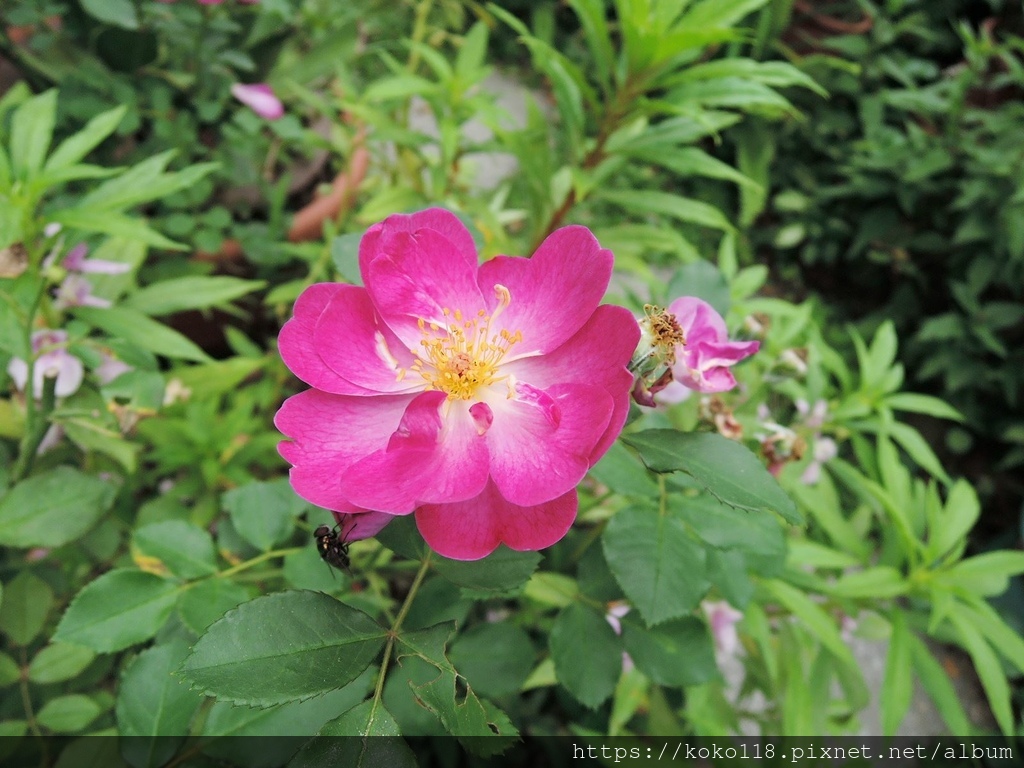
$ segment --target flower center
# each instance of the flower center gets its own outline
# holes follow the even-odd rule
[[[499,300],[498,307],[491,316],[481,309],[474,317],[466,318],[460,309],[442,309],[446,322],[442,325],[420,319],[418,324],[423,337],[418,350],[413,350],[418,359],[410,366],[410,370],[420,375],[426,383],[426,390],[443,390],[450,400],[471,400],[479,388],[489,386],[505,378],[499,375],[500,362],[512,346],[523,339],[521,331],[496,330],[493,323],[511,302],[511,294],[505,286],[495,284],[495,293]],[[399,378],[403,378],[406,372],[400,369]]]

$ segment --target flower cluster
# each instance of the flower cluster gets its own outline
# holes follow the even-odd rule
[[[636,322],[626,308],[599,305],[611,277],[612,257],[583,226],[565,227],[548,237],[531,259],[498,257],[480,265],[471,235],[452,213],[435,208],[412,215],[396,215],[371,228],[360,241],[359,264],[365,287],[322,283],[305,290],[280,336],[281,357],[296,375],[314,388],[286,400],[275,423],[291,440],[280,443],[280,452],[293,466],[290,479],[297,493],[313,503],[341,512],[377,511],[391,515],[414,514],[423,537],[441,555],[461,559],[480,559],[502,543],[519,550],[542,549],[559,540],[573,523],[577,507],[576,485],[616,439],[626,419],[633,378],[626,367],[640,335]]]

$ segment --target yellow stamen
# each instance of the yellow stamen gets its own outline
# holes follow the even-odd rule
[[[443,309],[442,314],[446,321],[443,327],[434,322],[417,321],[422,337],[419,350],[412,350],[418,358],[408,369],[424,378],[427,390],[443,390],[450,400],[468,400],[474,397],[477,390],[508,378],[499,375],[500,363],[509,350],[524,337],[520,331],[493,328],[494,320],[511,304],[511,293],[504,285],[494,285],[499,305],[491,316],[480,309],[472,319],[465,320],[461,309]],[[399,379],[407,372],[400,368]]]

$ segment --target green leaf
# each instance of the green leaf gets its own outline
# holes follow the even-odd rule
[[[137,467],[138,455],[142,449],[141,445],[129,442],[118,432],[107,428],[101,423],[91,418],[74,418],[54,417],[54,422],[59,424],[65,431],[69,439],[85,451],[97,451],[112,458],[124,467],[128,473],[133,474]],[[156,374],[160,381],[162,393],[162,379]]]
[[[1024,673],[1024,639],[1006,623],[987,601],[975,598],[970,600],[963,610],[970,615],[972,622],[996,649],[1017,668],[1020,673]]]
[[[911,633],[909,640],[914,670],[922,686],[932,700],[947,726],[949,733],[966,734],[971,733],[973,729],[960,701],[959,695],[950,680],[942,665],[934,658],[923,641]]]
[[[104,140],[111,135],[120,123],[127,111],[127,107],[122,105],[95,116],[80,130],[61,143],[49,157],[44,169],[49,174],[57,170],[73,166],[83,159]]]
[[[465,683],[463,691],[458,690],[459,675],[445,654],[445,646],[454,629],[453,622],[446,622],[426,629],[402,634],[399,638],[398,657],[411,656],[419,658],[438,671],[422,684],[412,684],[414,694],[419,703],[436,716],[448,734],[458,737],[465,748],[483,757],[502,752],[513,742],[518,733],[505,714],[480,700],[470,686]],[[482,736],[487,739],[473,738]]]
[[[748,15],[766,4],[769,0],[702,0],[684,15],[677,23],[678,27],[701,29],[708,27],[731,27]]]
[[[682,296],[693,296],[708,302],[720,315],[726,316],[731,304],[730,287],[720,270],[708,261],[701,259],[680,267],[670,282],[667,293],[667,297]]]
[[[981,554],[959,562],[949,570],[939,573],[935,578],[941,582],[972,594],[991,597],[1002,594],[1009,587],[1009,578],[1024,572],[1024,552],[1003,550]]]
[[[21,680],[22,676],[22,672],[21,667],[17,664],[12,657],[5,653],[0,652],[0,687],[7,687]]]
[[[323,726],[318,733],[318,737],[308,742],[289,764],[289,768],[322,768],[326,766],[351,766],[355,768],[416,768],[417,762],[415,755],[404,740],[399,737],[398,725],[379,699],[372,698],[358,705]],[[390,737],[386,738],[337,738],[338,737]]]
[[[331,257],[337,271],[345,281],[354,285],[363,285],[359,267],[358,254],[359,244],[362,238],[362,233],[347,233],[334,238],[331,243]]]
[[[590,60],[595,67],[598,80],[606,88],[610,87],[612,70],[615,64],[615,54],[605,15],[606,11],[604,2],[600,0],[569,0],[569,4],[580,20],[590,52]]]
[[[80,731],[87,727],[101,712],[101,707],[90,697],[80,694],[71,694],[50,699],[37,714],[36,718],[39,724],[58,733],[72,733]]]
[[[647,190],[599,190],[597,196],[606,201],[616,204],[641,215],[660,214],[685,222],[729,232],[734,229],[730,221],[720,209],[705,202],[673,194]]]
[[[938,398],[909,392],[899,392],[886,397],[885,404],[892,409],[897,410],[923,414],[964,423],[964,417],[960,412],[944,401]]]
[[[916,429],[906,424],[896,422],[888,426],[890,436],[901,446],[918,465],[933,476],[948,484],[953,482],[930,446]]]
[[[464,588],[486,592],[502,593],[520,588],[530,577],[538,566],[541,556],[536,552],[518,552],[501,545],[497,550],[483,559],[472,561],[461,561],[435,556],[433,561],[436,571],[450,581]]]
[[[347,711],[365,698],[372,688],[377,670],[376,666],[370,666],[346,686],[314,698],[263,708],[235,706],[227,702],[217,702],[211,707],[203,725],[203,735],[216,738],[203,752],[235,764],[266,764],[283,765],[296,748],[297,744],[285,745],[289,751],[274,762],[262,759],[260,750],[266,750],[270,745],[269,739],[251,737],[311,737],[341,712]],[[233,737],[243,737],[254,742],[255,749],[240,748],[242,741]],[[269,757],[264,751],[262,758]]]
[[[163,280],[134,292],[122,302],[121,306],[135,309],[147,315],[153,316],[164,315],[187,310],[202,309],[225,304],[265,286],[265,281],[244,279],[226,276],[189,276],[180,278]]]
[[[176,672],[190,649],[185,641],[175,641],[149,648],[140,653],[122,675],[118,688],[115,709],[119,735],[129,738],[134,765],[160,766],[176,752],[176,743],[166,737],[187,735],[193,716],[203,702],[203,697],[191,689]],[[137,760],[143,753],[147,759]]]
[[[666,622],[653,628],[648,628],[628,614],[622,621],[625,648],[638,669],[656,684],[675,687],[697,685],[708,681],[719,675],[714,653],[714,645],[706,625],[695,617],[686,617]]]
[[[784,582],[777,580],[766,580],[763,584],[774,597],[800,620],[805,628],[814,636],[842,663],[855,667],[856,663],[850,649],[844,642],[833,618],[803,592]]]
[[[997,656],[967,616],[957,609],[949,612],[948,617],[974,664],[975,669],[984,689],[994,716],[1003,734],[1008,736],[1014,732],[1014,720],[1011,704],[1011,692],[1002,667]]]
[[[32,660],[29,666],[28,675],[31,681],[38,684],[47,684],[71,680],[84,670],[96,657],[95,652],[87,648],[71,644],[58,642],[47,646],[38,652]]]
[[[187,579],[192,579],[210,575],[217,571],[215,550],[213,540],[208,532],[183,520],[169,520],[144,526],[136,530],[133,539],[133,544],[139,555],[149,558],[154,558],[175,575]]]
[[[551,630],[549,643],[557,680],[578,700],[590,709],[595,709],[611,696],[622,671],[623,642],[601,614],[579,603],[573,603],[559,613]]]
[[[718,549],[736,549],[781,564],[786,554],[786,541],[782,527],[776,518],[766,515],[759,515],[730,507],[705,494],[696,497],[673,495],[669,498],[670,507],[679,514],[705,543]]]
[[[88,584],[73,600],[61,620],[52,639],[78,644],[102,653],[118,651],[151,638],[162,626],[172,611],[181,588],[175,584],[152,574],[130,569],[119,569],[107,572]]]
[[[69,467],[58,467],[52,470],[33,476],[17,485],[0,500],[0,544],[16,547],[58,547],[78,539],[94,526],[112,504],[116,493],[113,485]]]
[[[3,601],[0,605],[0,629],[15,645],[26,646],[41,632],[54,600],[53,592],[49,585],[28,571],[23,570],[4,586]]]
[[[57,91],[52,89],[28,100],[15,111],[11,124],[10,141],[10,158],[16,178],[24,180],[32,177],[40,171],[51,141],[55,122],[57,101]]]
[[[249,591],[244,587],[225,578],[211,578],[202,581],[189,588],[180,598],[177,605],[178,614],[186,626],[197,635],[201,635],[207,628],[231,609],[250,599]]]
[[[898,570],[890,566],[876,566],[860,571],[846,574],[823,588],[829,594],[841,597],[885,599],[905,594],[909,591],[910,585]]]
[[[264,596],[239,606],[212,625],[197,643],[182,668],[184,675],[205,693],[230,702],[263,707],[307,698],[343,687],[357,677],[371,662],[383,646],[386,631],[369,616],[322,593],[303,591],[287,591]]]
[[[90,307],[75,307],[74,311],[77,317],[107,333],[111,336],[136,345],[151,352],[171,358],[190,360],[200,362],[211,362],[204,351],[183,335],[135,310],[121,307],[102,308]]]
[[[82,9],[91,16],[96,19],[124,29],[135,30],[139,28],[139,21],[135,5],[129,0],[80,0]]]
[[[609,521],[602,538],[605,558],[617,581],[648,624],[656,624],[689,613],[699,602],[710,587],[705,572],[705,549],[692,539],[681,515],[671,510],[661,515],[651,506],[632,506],[618,511]]]
[[[209,396],[219,395],[237,388],[242,382],[261,368],[265,361],[237,357],[233,357],[226,360],[175,369],[175,378],[179,379],[185,387]]]
[[[317,734],[321,736],[400,736],[398,726],[394,719],[378,699],[369,699],[352,708],[336,719],[325,724]],[[352,764],[347,761],[341,761],[341,764]],[[329,764],[336,764],[334,760]]]
[[[53,211],[47,214],[48,219],[65,227],[82,231],[102,233],[121,239],[170,250],[185,250],[185,246],[181,245],[150,228],[143,220],[130,217],[124,214],[104,209],[77,206]]]
[[[601,460],[589,471],[590,475],[616,493],[626,496],[631,496],[647,499],[654,497],[658,492],[658,487],[634,454],[616,440]]]
[[[216,168],[218,164],[210,163],[194,165],[176,173],[168,173],[164,170],[174,155],[175,150],[169,150],[142,161],[117,177],[108,180],[94,189],[81,200],[79,205],[81,209],[103,210],[108,212],[122,210],[146,202],[166,197],[193,185]]]
[[[222,496],[222,506],[228,512],[235,527],[241,536],[261,551],[268,551],[291,536],[295,528],[295,518],[309,508],[309,504],[296,495],[287,479],[274,481],[251,483],[229,491]]]
[[[928,551],[933,560],[940,558],[961,543],[977,521],[980,513],[980,503],[972,486],[964,480],[958,480],[950,490],[941,515],[939,515],[936,525],[929,530]]]
[[[690,475],[720,501],[736,508],[750,510],[774,510],[791,524],[801,524],[803,520],[794,503],[755,455],[742,445],[717,434],[707,433],[683,433],[669,429],[655,429],[623,436],[623,441],[637,449],[644,463],[655,472],[667,472],[682,471]]]
[[[509,622],[478,624],[456,638],[449,652],[450,660],[479,695],[495,699],[514,694],[520,689],[533,667],[536,654],[530,638],[523,629]]]
[[[902,610],[894,610],[891,616],[892,629],[886,661],[882,689],[886,694],[880,697],[880,717],[884,735],[889,736],[895,735],[910,706],[914,690],[913,683],[910,632]]]
[[[126,763],[122,760],[121,749],[122,744],[117,738],[97,738],[91,734],[87,734],[70,742],[61,752],[53,768],[126,768]]]

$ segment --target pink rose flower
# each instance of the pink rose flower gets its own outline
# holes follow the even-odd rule
[[[342,284],[313,284],[297,300],[293,317],[280,332],[279,348],[286,365],[312,388],[285,401],[274,422],[290,440],[279,444],[281,455],[292,464],[291,483],[298,494],[313,503],[340,512],[378,511],[393,515],[415,514],[419,529],[434,551],[454,559],[480,559],[503,543],[516,550],[538,550],[559,541],[573,522],[577,508],[576,485],[616,439],[626,419],[632,375],[625,369],[640,334],[636,322],[625,308],[598,305],[611,277],[612,257],[583,226],[566,227],[548,236],[531,260],[501,256],[480,265],[470,233],[451,212],[434,208],[411,215],[395,215],[369,229],[360,243],[359,262],[365,288]]]
[[[248,85],[237,83],[231,86],[231,94],[258,115],[268,120],[276,120],[283,116],[284,108],[282,103],[275,95],[269,85],[260,83]]]
[[[682,297],[669,304],[667,311],[674,316],[684,335],[685,343],[675,348],[675,362],[671,368],[674,380],[691,389],[707,393],[723,392],[732,389],[737,383],[729,367],[756,352],[761,344],[757,341],[735,342],[729,340],[724,320],[708,303],[693,297]]]

